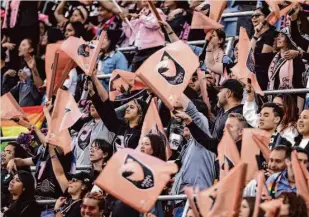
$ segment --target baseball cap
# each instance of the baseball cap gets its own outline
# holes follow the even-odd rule
[[[236,94],[234,95],[242,96],[243,94],[243,84],[239,81],[235,79],[228,79],[224,81],[221,86],[216,87],[219,89],[221,89],[226,88],[230,90],[234,93]]]
[[[78,173],[77,173],[69,175],[69,178],[70,180],[74,178],[81,181],[84,185],[86,185],[89,190],[92,186],[92,180],[89,173],[84,172],[80,172]]]

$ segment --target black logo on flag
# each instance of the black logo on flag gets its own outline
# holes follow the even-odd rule
[[[92,47],[87,44],[83,44],[79,46],[77,52],[79,56],[88,57],[90,56],[90,49],[92,49],[95,47]]]
[[[65,108],[65,114],[71,111],[71,109],[67,108]]]
[[[224,170],[225,168],[225,164],[227,164],[228,168],[228,170],[231,170],[234,166],[233,162],[226,156],[224,156],[224,161],[222,165],[221,164],[221,169]]]
[[[121,169],[122,175],[122,176],[138,188],[141,189],[148,189],[154,187],[154,176],[151,170],[148,168],[141,162],[136,159],[132,156],[128,154],[123,165]]]
[[[184,82],[185,71],[183,67],[171,56],[165,51],[164,52],[161,59],[161,60],[157,65],[156,67],[156,71],[170,84],[174,85],[178,85]]]

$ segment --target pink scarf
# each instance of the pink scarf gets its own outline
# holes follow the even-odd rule
[[[7,23],[7,19],[11,19],[10,20],[9,28],[14,28],[16,24],[19,10],[19,8],[21,0],[10,0],[12,1],[7,1],[6,5],[4,21],[3,26],[3,28],[8,28]],[[8,18],[8,16],[9,6],[11,10],[10,17]]]
[[[274,90],[275,80],[277,73],[279,73],[279,84],[278,89],[289,89],[293,88],[293,83],[292,83],[294,71],[293,70],[293,60],[287,60],[283,58],[281,58],[280,53],[281,52],[278,52],[273,59],[270,65],[268,72],[269,83],[268,84],[268,90]]]

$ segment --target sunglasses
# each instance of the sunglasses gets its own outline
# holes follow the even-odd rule
[[[72,178],[70,181],[74,183],[81,181],[82,180],[75,179],[77,178]]]
[[[262,14],[255,14],[251,16],[253,17],[251,18],[257,18],[261,16],[265,16]]]

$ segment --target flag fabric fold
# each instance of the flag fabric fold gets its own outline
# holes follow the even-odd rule
[[[201,12],[195,11],[194,11],[191,25],[191,29],[204,29],[206,32],[212,29],[219,29],[225,27],[221,24],[220,24],[206,16]]]
[[[286,15],[295,5],[295,3],[291,3],[291,4],[287,6],[281,10],[280,9],[279,16],[279,17],[276,16],[274,12],[272,12],[267,16],[266,20],[270,25],[274,25],[281,17]]]
[[[170,179],[170,176],[178,171],[177,164],[165,162],[157,158],[132,149],[123,149],[116,152],[108,162],[101,173],[95,181],[95,184],[105,191],[142,213],[148,212],[154,205],[158,197]],[[129,198],[128,195],[132,195]]]
[[[62,141],[62,137],[66,138],[65,141],[70,141],[67,139],[68,135],[62,131],[68,131],[67,129],[73,125],[82,115],[77,105],[73,96],[67,91],[59,89],[56,97],[54,109],[52,114],[50,123],[48,127],[47,142],[57,146],[61,146],[65,152],[70,150],[70,143],[63,146],[63,143],[59,144],[58,141]]]
[[[259,215],[260,205],[262,198],[262,196],[268,196],[268,192],[265,183],[265,177],[264,172],[265,171],[261,170],[257,173],[256,182],[257,180],[257,186],[256,195],[255,204],[254,208],[253,217],[258,217]]]
[[[196,193],[191,185],[189,188],[187,185],[184,189],[185,194],[187,195],[187,199],[189,200],[190,208],[192,209],[194,216],[195,217],[200,217],[200,213],[197,206],[196,200],[196,196],[193,194]],[[197,191],[199,191],[198,189]]]
[[[198,57],[194,54],[192,50],[187,44],[180,40],[166,46],[158,51],[148,58],[136,72],[139,78],[156,94],[170,110],[172,110],[177,100],[187,86],[192,75],[196,70],[199,65]]]
[[[243,189],[245,185],[245,179],[246,175],[247,163],[241,162],[231,170],[227,176],[226,176],[216,184],[209,188],[199,192],[197,192],[197,201],[198,207],[202,216],[204,217],[215,216],[213,217],[226,216],[230,216],[237,217],[240,207]]]
[[[224,134],[218,146],[218,156],[219,160],[220,176],[220,180],[225,177],[232,168],[240,162],[240,157],[236,144],[233,139],[229,131],[228,127],[226,127],[224,131]]]
[[[309,210],[309,188],[308,181],[306,175],[307,175],[303,169],[301,164],[299,162],[297,156],[297,152],[294,150],[291,154],[291,158],[292,166],[295,178],[296,188],[297,186],[297,192],[304,200],[306,204],[307,208],[308,212]]]
[[[261,152],[265,160],[270,153],[270,151],[268,147],[269,141],[270,143],[271,134],[265,131],[260,129],[252,128],[253,129],[245,128],[247,129],[243,129],[242,143],[241,156],[241,160],[247,163],[248,163],[247,177],[246,180],[249,181],[254,177],[259,168],[261,157]]]
[[[251,43],[245,28],[241,27],[240,28],[239,38],[239,42],[238,47],[239,47],[238,56],[238,61],[237,63],[231,70],[236,77],[236,78],[240,80],[244,83],[247,83],[247,79],[250,78],[252,83],[252,87],[254,88],[255,92],[263,96],[264,95],[258,83],[255,72],[255,65],[254,54],[251,47]]]
[[[12,94],[9,92],[1,96],[1,108],[0,112],[1,116],[1,120],[10,120],[11,118],[18,117],[22,117],[26,116],[22,109],[16,101]]]
[[[219,0],[221,1],[215,0],[209,0],[210,10],[209,18],[217,22],[219,22],[223,13],[223,12],[225,9],[227,4],[227,0]]]
[[[74,62],[65,52],[61,50],[61,46],[62,42],[58,43],[50,44],[48,44],[46,48],[45,59],[46,82],[46,94],[51,95],[47,93],[50,93],[54,95],[56,94],[58,89],[62,86],[69,73],[71,69],[75,67],[75,63]],[[58,58],[56,62],[54,60],[57,53],[58,57]],[[56,73],[53,73],[53,69],[54,71]]]
[[[280,17],[280,9],[278,4],[283,1],[281,0],[266,0],[264,1],[268,4],[272,11],[273,14],[274,12],[275,17],[279,19]]]

